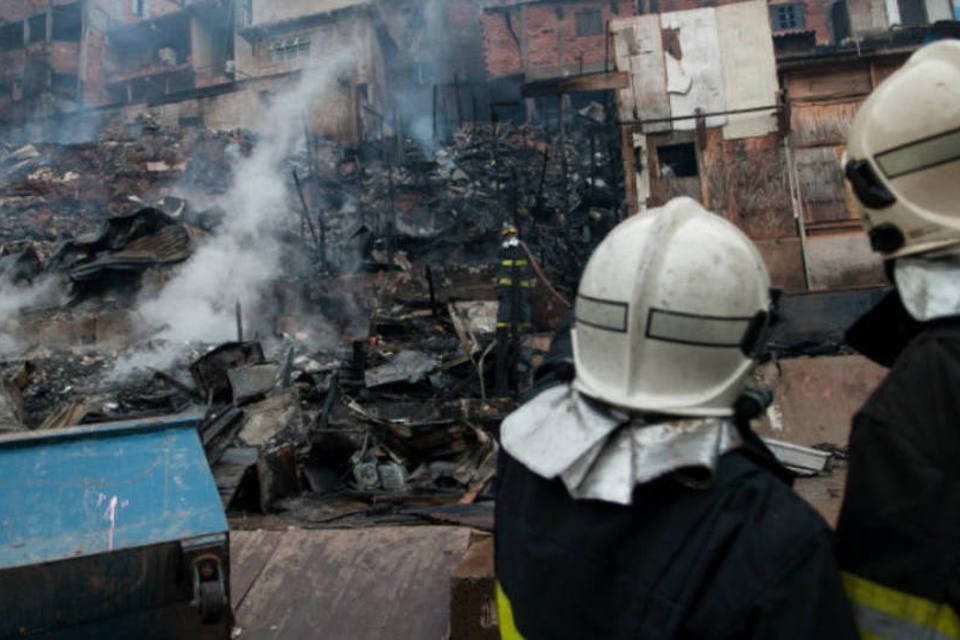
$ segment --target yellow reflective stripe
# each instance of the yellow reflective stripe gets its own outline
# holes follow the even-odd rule
[[[855,608],[862,638],[866,640],[873,638],[919,638],[960,640],[960,619],[950,605],[934,602],[881,585],[851,573],[843,572],[843,579],[846,590]]]
[[[511,326],[511,322],[501,321],[496,322],[496,328],[507,328]],[[521,322],[517,325],[522,329],[527,329],[532,327],[532,323],[528,322]]]
[[[514,281],[510,278],[498,278],[498,285],[507,286],[512,286]],[[531,281],[527,280],[520,280],[518,285],[522,288],[531,288]]]
[[[511,605],[507,596],[503,591],[499,581],[495,581],[496,587],[496,592],[498,619],[500,634],[502,640],[524,640],[523,637],[516,628]]]
[[[523,267],[528,265],[528,259],[515,259],[517,260],[509,259],[505,259],[501,261],[502,266],[509,267],[515,266],[519,267]]]

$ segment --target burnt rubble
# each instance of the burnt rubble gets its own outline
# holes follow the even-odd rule
[[[0,287],[23,302],[0,318],[6,340],[0,349],[0,426],[5,430],[35,430],[193,412],[200,416],[198,431],[226,507],[235,513],[277,512],[316,525],[380,518],[489,523],[489,511],[472,511],[471,503],[488,495],[495,470],[497,426],[517,398],[495,396],[496,263],[501,224],[517,223],[540,270],[533,291],[534,333],[524,335],[516,366],[526,380],[549,346],[549,332],[566,308],[559,293],[570,295],[591,248],[622,214],[616,183],[618,160],[598,151],[584,158],[589,142],[570,135],[561,146],[551,145],[535,126],[465,125],[447,145],[434,148],[396,138],[347,146],[311,139],[305,152],[287,159],[287,212],[279,212],[274,234],[284,254],[284,271],[261,291],[257,309],[235,308],[236,339],[219,343],[177,343],[136,304],[160,290],[218,231],[231,213],[210,205],[230,186],[232,156],[249,153],[256,140],[242,132],[168,131],[141,121],[138,141],[123,137],[72,146],[39,145],[0,149]]]

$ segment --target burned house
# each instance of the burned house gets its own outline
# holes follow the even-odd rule
[[[5,2],[0,10],[0,113],[24,116],[31,113],[52,114],[72,111],[83,102],[83,72],[88,54],[84,41],[86,1],[82,0],[70,2],[48,2],[44,0],[18,0],[11,2]]]
[[[956,23],[898,29],[837,44],[792,49],[780,47],[774,6],[757,1],[623,18],[611,23],[616,69],[630,74],[629,86],[618,93],[618,108],[623,137],[627,200],[633,212],[661,204],[678,195],[688,195],[737,223],[761,248],[777,284],[795,292],[879,285],[885,282],[879,263],[860,231],[859,214],[840,167],[846,136],[856,111],[875,86],[927,38],[955,35]]]

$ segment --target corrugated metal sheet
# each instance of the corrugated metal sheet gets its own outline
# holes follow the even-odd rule
[[[779,88],[776,73],[776,62],[772,43],[766,1],[752,1],[723,6],[716,9],[716,16],[725,99],[728,111],[774,105]],[[760,136],[776,131],[777,122],[773,111],[754,114],[732,115],[724,131],[724,139],[733,139]]]
[[[693,115],[698,108],[707,113],[724,111],[726,107],[725,94],[719,53],[720,49],[717,28],[716,11],[711,8],[706,8],[660,14],[663,30],[677,30],[680,48],[680,59],[673,58],[677,64],[666,64],[668,86],[689,87],[686,91],[670,93],[670,104],[673,117]],[[696,127],[695,119],[674,121],[674,130],[690,130]],[[723,126],[727,121],[726,117],[715,116],[705,120],[708,127]]]

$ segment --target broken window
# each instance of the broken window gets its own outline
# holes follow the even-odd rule
[[[782,4],[769,5],[770,12],[771,28],[775,31],[795,29],[799,29],[805,27],[805,18],[804,5],[801,3],[788,3]]]
[[[4,51],[18,49],[24,47],[24,24],[21,20],[13,23],[0,26],[0,51]]]
[[[28,20],[28,43],[42,42],[46,40],[46,14],[40,14],[30,17]]]
[[[603,34],[603,22],[601,10],[585,10],[575,12],[576,34],[578,37],[598,35]]]
[[[695,145],[691,143],[686,143],[663,145],[657,147],[657,153],[661,177],[668,178],[694,177],[698,175],[698,166]]]
[[[78,76],[74,74],[67,74],[53,73],[51,77],[51,90],[54,94],[65,98],[76,99],[78,84]]]
[[[148,16],[147,0],[132,0],[132,9],[133,15],[137,17],[144,18]]]
[[[305,39],[296,38],[273,42],[271,46],[271,62],[278,62],[300,58],[307,58],[310,54],[310,41]]]
[[[79,42],[81,38],[82,18],[82,7],[81,3],[74,3],[74,4],[59,6],[53,9],[52,39],[58,41]]]
[[[901,24],[926,24],[928,21],[925,8],[924,3],[919,0],[897,0]]]

